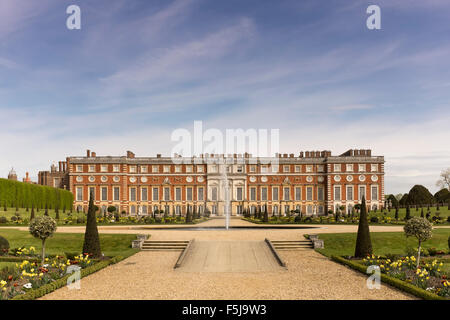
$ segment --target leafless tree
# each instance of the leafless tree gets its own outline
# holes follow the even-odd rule
[[[443,170],[440,175],[441,180],[440,178],[436,183],[436,187],[437,186],[441,188],[446,188],[450,190],[450,168],[446,168],[448,169]]]

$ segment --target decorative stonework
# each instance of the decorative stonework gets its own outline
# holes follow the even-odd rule
[[[366,178],[365,177],[364,175],[360,175],[359,177],[359,181],[364,182]]]
[[[189,183],[191,183],[193,180],[192,176],[188,176],[187,178],[186,176],[186,181]]]
[[[141,181],[142,183],[146,183],[148,181],[147,177],[141,177]]]
[[[372,175],[371,178],[372,181],[374,182],[378,181],[378,176],[376,175]]]
[[[334,177],[334,181],[336,182],[340,182],[341,181],[341,177],[339,175],[335,175]]]
[[[313,177],[311,176],[307,176],[306,181],[310,183],[313,181]]]
[[[352,182],[353,180],[353,176],[352,175],[348,175],[346,178],[346,179],[348,182]]]
[[[129,180],[131,183],[135,183],[136,182],[136,178],[134,177],[130,177]]]

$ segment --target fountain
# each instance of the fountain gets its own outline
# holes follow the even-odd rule
[[[227,166],[225,162],[225,160],[221,172],[223,190],[224,194],[224,208],[225,220],[226,220],[225,227],[227,231],[229,229],[230,217],[230,190],[228,181],[227,170]]]

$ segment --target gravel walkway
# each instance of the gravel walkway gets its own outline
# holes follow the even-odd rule
[[[366,286],[367,276],[335,263],[311,249],[305,249],[300,251],[279,251],[280,255],[287,265],[287,271],[275,272],[180,272],[172,269],[179,256],[180,252],[164,252],[142,251],[125,260],[82,279],[80,290],[69,290],[67,286],[40,298],[44,300],[65,299],[77,300],[90,299],[246,299],[396,299],[414,299],[414,297],[382,284],[381,289],[368,290]],[[357,226],[336,226],[330,225],[312,229],[249,229],[213,230],[198,231],[194,230],[150,230],[125,227],[99,227],[101,233],[150,233],[153,240],[165,239],[179,240],[196,238],[198,240],[263,240],[267,237],[272,240],[302,239],[303,233],[356,232]],[[402,227],[371,226],[371,232],[393,231],[401,231]],[[75,227],[59,227],[57,232],[83,232],[85,228]],[[201,226],[223,226],[224,220],[212,219]],[[251,225],[245,221],[232,219],[232,225]]]

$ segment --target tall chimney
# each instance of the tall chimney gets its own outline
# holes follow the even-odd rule
[[[87,157],[89,158],[91,155],[91,153],[89,149],[87,151]]]

